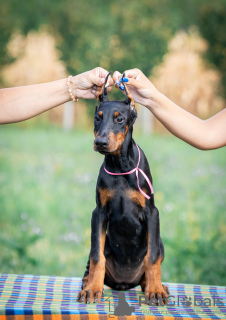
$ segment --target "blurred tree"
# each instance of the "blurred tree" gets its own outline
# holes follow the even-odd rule
[[[1,9],[0,16],[0,66],[10,61],[7,55],[7,43],[12,33],[19,30],[26,35],[31,29],[37,29],[44,24],[55,37],[62,55],[61,59],[65,62],[69,73],[76,74],[100,65],[109,70],[117,70],[122,71],[129,68],[137,67],[143,70],[145,74],[149,75],[154,65],[158,65],[167,49],[167,44],[169,40],[178,29],[187,29],[191,25],[197,24],[200,28],[202,33],[209,43],[216,42],[216,48],[210,48],[208,56],[220,70],[226,73],[222,50],[225,43],[224,27],[225,21],[225,0],[216,0],[213,5],[210,0],[177,0],[173,1],[167,0],[162,0],[160,4],[159,0],[142,0],[118,1],[110,2],[102,0],[90,1],[74,0],[44,0],[34,1],[0,0]]]
[[[1,64],[7,63],[3,58],[6,56],[6,46],[10,36],[15,31],[19,30],[24,34],[33,29],[37,29],[43,24],[47,25],[49,30],[53,32],[57,37],[62,54],[62,59],[65,61],[69,71],[73,73],[81,72],[97,65],[101,65],[106,68],[112,68],[122,70],[136,66],[141,68],[144,72],[149,73],[153,66],[161,60],[161,57],[167,48],[167,41],[171,37],[172,33],[171,23],[169,17],[169,0],[163,0],[162,4],[160,9],[157,0],[151,1],[143,0],[138,3],[134,0],[131,0],[128,5],[117,0],[112,3],[107,2],[103,0],[98,0],[94,2],[78,0],[77,1],[67,0],[63,2],[59,0],[51,1],[36,1],[32,0],[28,2],[24,0],[19,1],[13,0],[6,1],[0,0],[1,10],[1,23],[0,28],[4,31],[1,35],[2,52],[1,57]]]
[[[204,38],[208,41],[209,45],[206,56],[220,71],[222,75],[223,94],[226,98],[226,89],[225,91],[226,85],[226,1],[224,0],[203,5],[200,9],[200,16],[199,27],[202,34]]]
[[[196,25],[199,29],[201,35],[208,43],[208,49],[205,55],[208,61],[214,65],[220,72],[222,76],[221,80],[223,89],[221,93],[226,98],[226,34],[226,0],[218,0],[214,1],[208,0],[186,0],[182,1],[178,0],[171,1],[171,7],[170,12],[175,18],[174,24],[171,26],[174,27],[174,31],[181,29],[187,31],[191,25]]]
[[[202,38],[196,27],[190,27],[189,32],[182,31],[178,31],[171,41],[169,41],[168,52],[164,55],[163,62],[155,67],[152,72],[151,80],[158,89],[161,92],[178,105],[195,115],[204,119],[218,112],[224,108],[225,100],[219,96],[218,88],[220,87],[221,76],[220,72],[207,66],[202,57],[208,49],[207,41]],[[155,118],[155,124],[159,129],[164,130],[164,127]]]

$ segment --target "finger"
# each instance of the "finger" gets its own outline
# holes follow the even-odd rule
[[[94,97],[92,98],[96,98],[97,94],[98,94],[98,90],[96,90],[92,89],[91,91]]]
[[[100,67],[99,67],[94,69],[94,73],[101,79],[101,83],[102,85],[105,81],[106,76],[110,73],[106,70]],[[114,83],[112,77],[111,79],[111,74],[108,78],[108,82],[111,87]]]
[[[105,68],[98,67],[93,70],[95,70],[97,75],[101,78],[106,78],[106,77],[109,73],[110,72],[104,69]]]
[[[104,84],[105,80],[105,78],[101,78],[94,74],[93,74],[90,76],[90,81],[94,84],[92,85],[101,86]]]
[[[113,80],[115,84],[117,80],[118,82],[122,76],[122,74],[120,72],[116,71],[115,71],[113,75]]]
[[[115,87],[119,89],[125,94],[126,94],[125,89],[125,88],[121,83],[120,85],[116,84],[115,83]]]
[[[96,90],[92,89],[91,91],[94,96],[95,94],[95,97],[98,95],[101,90],[101,87],[96,87]],[[107,87],[107,92],[108,92],[112,91],[112,87]]]
[[[125,88],[123,84],[120,84],[119,87],[120,90],[123,91],[125,90]]]
[[[92,88],[92,90],[96,91],[100,91],[102,87],[100,86],[96,86],[95,84]]]
[[[101,91],[102,87],[94,85],[92,88],[92,90],[99,91]],[[107,88],[107,90],[111,90],[111,87],[109,85],[105,88]]]
[[[125,88],[122,84],[118,85],[119,84],[115,84],[115,86],[116,88],[121,90],[123,93],[124,94],[126,94],[125,89]]]
[[[125,75],[125,77],[130,78],[136,79],[139,80],[144,76],[145,78],[145,76],[142,71],[136,68],[132,69],[131,69],[124,71]]]
[[[127,85],[132,86],[138,89],[143,87],[144,86],[142,81],[137,79],[126,77],[126,81],[125,81]]]

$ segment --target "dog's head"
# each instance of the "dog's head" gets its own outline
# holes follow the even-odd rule
[[[94,133],[95,137],[94,144],[94,150],[99,152],[105,155],[111,154],[115,155],[119,154],[119,150],[120,150],[128,132],[132,127],[137,117],[137,113],[134,106],[134,102],[132,97],[129,92],[125,84],[126,99],[123,101],[109,101],[107,91],[106,84],[110,72],[107,77],[99,95],[99,105],[96,107],[94,121]]]

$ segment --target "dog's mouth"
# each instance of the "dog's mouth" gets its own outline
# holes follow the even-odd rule
[[[111,150],[103,148],[99,148],[94,145],[94,151],[98,152],[103,155],[108,155],[113,154],[118,151],[116,150],[118,149]]]
[[[116,143],[111,143],[106,147],[102,146],[102,145],[100,146],[96,145],[95,141],[97,140],[94,140],[94,151],[98,152],[103,155],[117,154],[115,153],[117,153],[119,148],[118,147]]]
[[[102,151],[98,151],[99,153],[103,155],[108,155],[112,153],[110,152]]]

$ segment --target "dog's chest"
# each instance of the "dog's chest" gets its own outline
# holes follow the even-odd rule
[[[142,227],[142,223],[145,218],[145,210],[144,212],[145,204],[145,198],[138,190],[130,189],[122,189],[118,187],[109,203],[108,208],[109,222],[111,226],[115,229],[117,229],[119,233],[124,234],[129,234],[134,235],[140,232],[140,230]]]
[[[103,183],[100,183],[98,189],[101,205],[103,207],[110,203],[110,205],[115,204],[123,206],[123,204],[133,205],[135,207],[139,206],[140,209],[145,208],[146,204],[146,199],[144,195],[140,191],[137,186],[137,182],[131,177],[125,176],[127,177],[119,177],[111,179],[109,184],[102,180]],[[145,192],[147,192],[145,188],[141,188]]]

